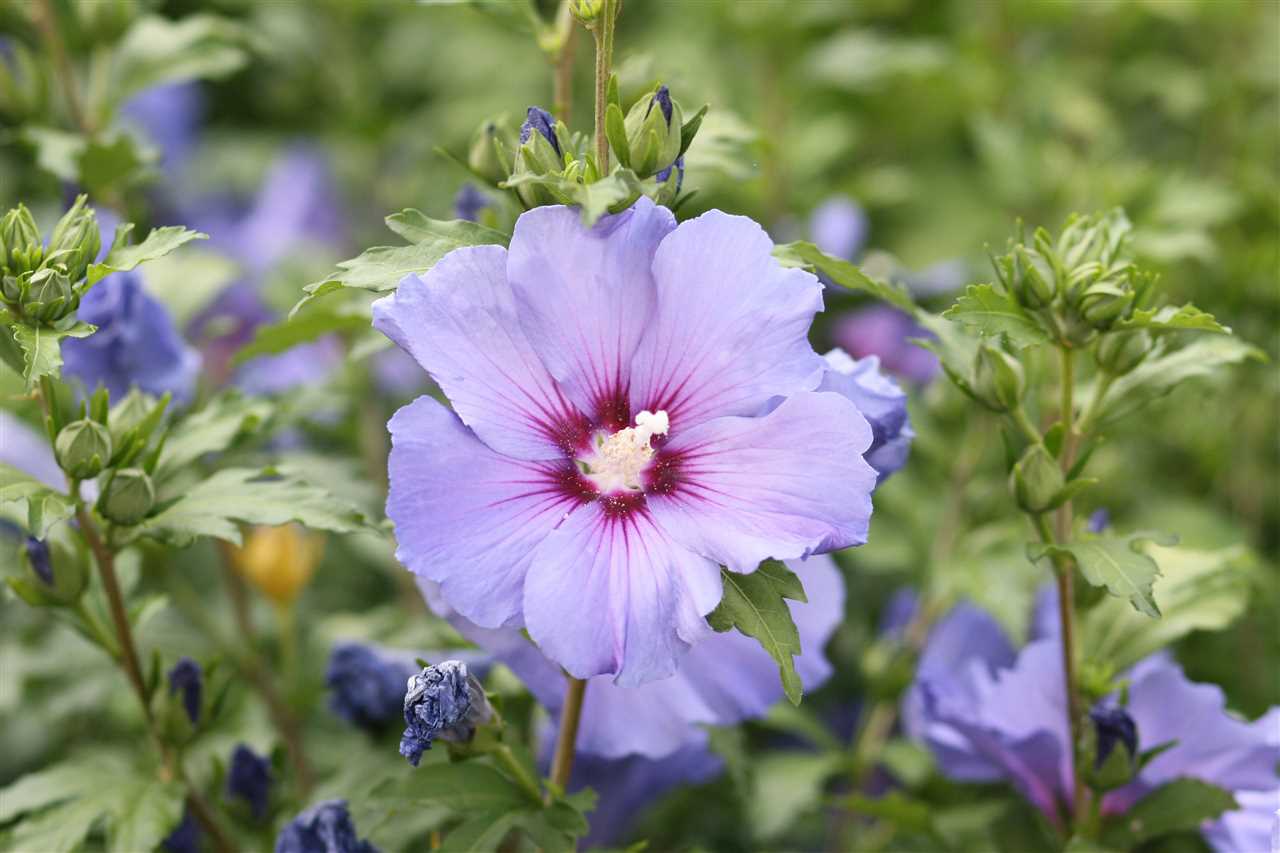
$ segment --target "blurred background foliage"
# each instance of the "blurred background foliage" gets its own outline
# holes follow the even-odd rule
[[[1106,506],[1125,528],[1171,530],[1193,549],[1236,548],[1253,570],[1251,608],[1229,631],[1186,638],[1176,650],[1192,679],[1223,684],[1232,707],[1252,717],[1280,701],[1280,574],[1280,371],[1280,5],[1273,2],[1000,2],[627,0],[619,24],[616,62],[625,103],[661,79],[687,109],[712,105],[687,162],[686,185],[699,189],[680,216],[716,207],[753,216],[781,240],[807,237],[811,212],[834,195],[854,199],[870,220],[860,263],[885,275],[934,282],[922,299],[940,309],[953,298],[944,290],[991,278],[985,250],[1000,251],[1015,221],[1057,227],[1070,211],[1126,207],[1140,258],[1160,273],[1171,302],[1193,301],[1271,357],[1181,388],[1146,417],[1123,422],[1092,464],[1103,484],[1086,509]],[[467,173],[435,151],[439,147],[463,157],[481,120],[552,103],[552,72],[521,2],[283,3],[173,1],[147,5],[171,20],[212,12],[230,29],[205,32],[199,48],[194,147],[179,165],[162,161],[163,143],[104,112],[122,131],[94,155],[96,196],[144,227],[170,222],[182,196],[253,197],[277,156],[299,148],[322,154],[333,177],[341,238],[294,253],[271,269],[264,293],[281,312],[336,261],[390,240],[381,219],[407,206],[447,219]],[[849,617],[829,649],[838,675],[804,705],[846,737],[856,712],[849,699],[887,689],[875,658],[876,620],[894,588],[926,585],[980,601],[1021,637],[1040,573],[1023,557],[1024,532],[1009,511],[999,433],[941,381],[913,386],[912,415],[918,436],[910,463],[878,493],[870,545],[846,555]],[[292,699],[328,747],[317,756],[335,793],[384,755],[323,712],[322,665],[334,640],[350,636],[408,648],[442,648],[453,635],[427,614],[384,540],[360,535],[331,542],[301,602]],[[10,600],[0,604],[0,782],[131,726],[130,699],[76,637]],[[380,517],[385,419],[407,396],[371,391],[367,358],[335,371],[326,383],[291,392],[277,418],[308,439],[287,457]],[[764,762],[780,736],[766,723],[720,743],[731,772],[698,793],[671,796],[640,829],[656,850],[694,843],[717,849],[747,849],[781,825],[799,846],[823,835],[818,811],[796,824],[736,762],[749,754]],[[54,79],[24,79],[20,59],[10,61],[0,136],[0,210],[23,200],[47,220],[66,200],[65,136],[77,127]],[[133,583],[165,591],[170,601],[142,631],[144,646],[206,656],[210,645],[190,628],[202,594],[217,578],[217,550],[199,545],[170,558],[187,589],[173,589],[156,553],[126,569]],[[149,275],[148,286],[182,318],[192,318],[236,272],[209,246]],[[122,73],[109,59],[112,14],[133,14],[127,2],[63,1],[73,21],[67,48],[90,69],[89,99],[111,97],[92,75]],[[590,129],[590,38],[578,32],[569,126]],[[225,756],[236,730],[265,750],[275,743],[261,708],[244,702],[225,736],[200,748]],[[41,44],[21,1],[0,11],[10,58]],[[861,305],[856,295],[831,291],[814,343],[825,350],[836,319]],[[964,802],[972,796],[933,778],[937,802]],[[274,626],[260,640],[274,656],[285,636]],[[230,615],[212,607],[205,616],[230,631]],[[16,396],[21,385],[6,374],[1,392]],[[137,47],[164,57],[163,43]]]

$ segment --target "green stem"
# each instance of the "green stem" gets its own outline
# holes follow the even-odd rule
[[[509,745],[501,744],[494,749],[492,753],[496,758],[512,775],[525,791],[531,795],[533,799],[538,800],[542,799],[543,793],[536,777],[530,774],[527,767],[518,760]]]
[[[603,0],[603,8],[592,29],[596,47],[595,70],[595,100],[594,133],[596,158],[600,177],[606,176],[609,172],[609,146],[605,129],[605,116],[607,105],[608,86],[611,72],[614,32],[616,16],[620,8],[620,0]]]
[[[571,124],[573,67],[577,30],[570,9],[570,0],[561,0],[556,19],[556,25],[560,38],[560,44],[553,57],[553,103],[555,116],[567,125]]]
[[[1095,425],[1094,421],[1100,415],[1105,398],[1116,378],[1113,374],[1103,372],[1098,375],[1091,399],[1077,422],[1076,433],[1082,438],[1090,433]]]
[[[1043,445],[1043,439],[1039,431],[1030,420],[1023,407],[1019,404],[1017,408],[1013,409],[1010,413],[1016,425],[1032,445]]]
[[[88,608],[82,599],[77,599],[72,606],[72,610],[81,621],[85,628],[95,639],[100,646],[114,659],[120,660],[120,653],[115,641],[93,613]]]
[[[564,704],[561,710],[561,716],[555,751],[551,766],[550,779],[563,790],[567,788],[571,774],[575,753],[576,738],[580,722],[587,681],[566,676],[566,692]]]

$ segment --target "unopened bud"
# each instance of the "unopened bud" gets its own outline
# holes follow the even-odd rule
[[[473,136],[468,153],[468,164],[472,171],[494,185],[507,178],[515,147],[513,135],[500,119],[492,119],[485,122],[478,128]]]
[[[29,210],[20,203],[16,208],[9,210],[0,222],[0,241],[6,249],[5,265],[10,273],[16,276],[22,273],[36,270],[43,260],[44,252],[39,230]]]
[[[1095,352],[1095,360],[1099,368],[1117,377],[1131,372],[1146,356],[1152,349],[1153,341],[1149,333],[1144,330],[1138,330],[1127,332],[1112,332],[1102,336],[1098,342]]]
[[[1008,412],[1019,405],[1025,391],[1025,378],[1023,368],[1017,360],[1002,350],[984,344],[979,349],[975,362],[972,389],[977,400],[996,412]]]
[[[1051,265],[1038,253],[1019,246],[1017,250],[1017,296],[1024,305],[1034,308],[1042,307],[1051,303],[1056,293],[1055,276]]]
[[[1138,740],[1136,723],[1125,709],[1117,706],[1098,705],[1089,712],[1089,718],[1092,725],[1091,737],[1085,739],[1093,747],[1094,761],[1087,767],[1086,777],[1091,787],[1101,791],[1111,790],[1127,784],[1133,777],[1136,770],[1136,760]]]
[[[238,570],[267,597],[282,605],[292,603],[308,584],[323,553],[323,542],[318,536],[312,535],[296,525],[285,525],[274,527],[257,527],[250,531],[243,546],[234,553],[233,561]]]
[[[629,148],[631,168],[642,179],[669,168],[681,153],[681,134],[683,117],[680,107],[670,96],[668,88],[664,85],[633,104],[625,119],[625,129]]]
[[[1126,315],[1131,308],[1134,300],[1134,294],[1132,290],[1111,282],[1103,281],[1092,284],[1080,298],[1079,310],[1086,321],[1099,330],[1109,329],[1115,321]]]
[[[79,598],[87,584],[87,576],[79,556],[68,549],[34,537],[28,537],[21,547],[22,561],[27,571],[25,576],[10,578],[10,585],[17,594],[33,606],[58,606],[70,604]]]
[[[521,127],[519,147],[516,154],[513,170],[515,174],[528,172],[538,175],[561,174],[565,169],[563,153],[554,118],[547,111],[535,106],[528,109],[526,120]],[[533,207],[557,203],[557,199],[543,186],[526,183],[517,185],[516,190],[525,206]]]
[[[155,491],[151,479],[146,472],[138,468],[127,468],[116,471],[108,482],[99,499],[98,508],[102,515],[109,520],[122,525],[134,525],[143,520],[154,506],[155,500]]]
[[[604,0],[571,0],[570,7],[572,14],[582,23],[587,24],[592,22],[602,14],[604,7]]]
[[[1064,485],[1064,479],[1060,467],[1041,444],[1031,445],[1014,467],[1011,476],[1011,487],[1018,506],[1025,511],[1034,514],[1042,513],[1052,508]]]
[[[71,313],[78,307],[79,299],[74,290],[68,274],[59,268],[46,267],[35,271],[28,279],[22,301],[22,311],[27,317],[41,322],[52,323]]]
[[[65,268],[68,278],[74,283],[84,277],[87,267],[97,256],[101,247],[100,231],[94,210],[87,206],[87,196],[81,195],[56,225],[51,237],[45,262],[48,265],[58,264]]]
[[[97,476],[112,456],[112,439],[107,428],[93,420],[83,419],[68,424],[58,433],[55,444],[56,457],[60,467],[74,479],[85,480]]]

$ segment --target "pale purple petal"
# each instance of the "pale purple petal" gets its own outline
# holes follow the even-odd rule
[[[875,305],[840,315],[833,324],[832,337],[836,344],[857,358],[862,358],[872,355],[878,356],[886,370],[919,384],[929,383],[940,370],[937,357],[929,351],[909,341],[919,338],[928,338],[929,334],[904,312],[886,305]]]
[[[814,315],[822,306],[822,287],[815,277],[799,269],[784,269],[772,256],[773,243],[759,225],[749,219],[713,211],[679,225],[658,248],[652,264],[658,304],[631,367],[631,412],[666,410],[674,433],[718,416],[757,414],[771,398],[814,389],[825,367],[806,337]]]
[[[1239,791],[1234,794],[1241,808],[1228,813],[1202,830],[1204,837],[1217,853],[1258,853],[1280,850],[1280,785],[1269,791]]]
[[[589,503],[572,512],[535,550],[524,590],[524,615],[531,638],[550,657],[579,679],[602,674],[616,675],[618,684],[632,686],[670,675],[690,644],[711,632],[703,617],[719,603],[721,592],[719,566],[678,544],[642,510],[615,515],[602,503]]]
[[[590,229],[583,226],[577,209],[559,206],[539,207],[522,215],[516,224],[509,250],[507,272],[520,319],[533,349],[581,412],[612,429],[630,426],[630,415],[625,411],[628,376],[636,350],[654,311],[653,255],[662,239],[676,226],[671,212],[642,197],[629,211],[606,217]]]
[[[396,292],[373,303],[373,324],[419,362],[447,395],[459,416],[489,447],[501,453],[525,459],[562,459],[585,441],[587,427],[582,416],[571,406],[531,347],[517,319],[517,308],[506,277],[507,251],[498,245],[462,248],[449,253],[423,277],[407,276]]]
[[[815,209],[810,218],[809,229],[812,241],[824,253],[841,259],[852,260],[864,244],[869,233],[869,224],[866,212],[853,200],[845,196],[835,196],[826,200]]]
[[[259,395],[278,395],[303,386],[316,386],[326,384],[342,366],[345,352],[341,339],[331,335],[295,346],[281,353],[254,358],[244,364],[237,370],[234,381],[235,386],[250,394]]]
[[[854,403],[872,428],[872,442],[864,458],[878,473],[879,483],[905,464],[914,435],[910,425],[907,408],[907,396],[892,379],[881,372],[878,356],[870,356],[856,360],[837,347],[823,356],[827,366],[817,390],[839,393]]]
[[[56,461],[47,436],[8,411],[0,409],[0,462],[11,466],[39,480],[49,487],[59,491],[66,490],[66,478]]]
[[[392,440],[389,467],[390,482],[386,513],[396,526],[397,559],[419,576],[439,582],[448,601],[470,620],[487,627],[519,623],[525,576],[537,546],[576,502],[557,485],[558,471],[550,464],[512,459],[493,452],[440,403],[423,396],[398,411],[389,424]]]
[[[655,519],[680,542],[737,572],[752,572],[763,558],[793,559],[865,542],[871,513],[871,494],[877,474],[861,457],[871,440],[871,429],[849,400],[833,393],[804,393],[788,398],[767,415],[757,418],[724,417],[677,432],[662,450],[672,461],[666,475],[674,481],[673,487],[650,495],[648,506]]]

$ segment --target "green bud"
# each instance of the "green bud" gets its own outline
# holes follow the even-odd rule
[[[1055,499],[1064,486],[1063,474],[1058,464],[1041,444],[1034,444],[1029,447],[1022,457],[1014,466],[1010,480],[1010,486],[1019,507],[1027,512],[1035,514],[1042,513],[1053,507]]]
[[[71,313],[78,307],[79,299],[66,272],[60,269],[46,267],[36,271],[30,276],[22,298],[22,310],[28,317],[43,322],[52,323]]]
[[[641,179],[646,178],[670,167],[681,153],[681,136],[683,117],[680,107],[670,96],[668,88],[664,85],[634,103],[624,120],[631,167]]]
[[[1025,391],[1025,378],[1023,368],[1017,360],[1002,350],[983,343],[979,349],[975,362],[973,378],[971,385],[974,396],[981,403],[996,412],[1008,412],[1019,405]]]
[[[10,588],[30,605],[42,607],[62,606],[73,603],[80,597],[87,585],[87,575],[83,563],[74,551],[62,545],[29,537],[20,547],[23,574],[9,579]]]
[[[588,24],[592,22],[602,14],[604,7],[604,0],[571,0],[570,5],[571,12],[578,20],[584,24]]]
[[[1089,286],[1081,296],[1079,307],[1082,317],[1095,328],[1104,331],[1112,326],[1116,321],[1129,313],[1135,298],[1132,290],[1109,281],[1100,281]]]
[[[143,520],[155,504],[155,491],[151,479],[141,468],[129,468],[116,471],[107,484],[98,502],[98,508],[102,515],[109,520],[122,525],[134,525]]]
[[[94,210],[87,206],[87,196],[81,195],[57,224],[51,237],[47,256],[45,260],[46,265],[61,264],[73,283],[83,278],[88,265],[96,258],[101,247],[100,232]]]
[[[26,283],[31,274],[25,272],[21,277],[5,273],[0,279],[0,295],[6,303],[17,305],[21,304]]]
[[[520,144],[517,150],[513,168],[513,174],[528,172],[539,175],[562,174],[566,167],[559,131],[563,128],[550,114],[538,107],[530,107],[520,133]],[[528,207],[556,204],[559,200],[545,187],[535,184],[519,184],[516,189],[521,201]]]
[[[1018,299],[1025,305],[1032,308],[1042,307],[1051,303],[1056,295],[1055,276],[1051,265],[1038,253],[1019,246],[1017,250],[1018,270],[1018,277],[1016,293]]]
[[[55,445],[56,458],[61,468],[76,480],[84,480],[97,476],[112,456],[112,441],[108,428],[94,420],[82,419],[68,424],[58,433]]]
[[[140,0],[77,0],[76,17],[80,24],[80,31],[88,36],[96,43],[104,45],[114,44],[123,35],[142,9]]]
[[[1094,352],[1095,361],[1099,368],[1117,377],[1124,375],[1136,368],[1151,350],[1153,346],[1153,341],[1149,333],[1144,330],[1138,330],[1127,332],[1114,332],[1102,335]]]
[[[5,264],[11,274],[16,275],[38,269],[43,260],[44,251],[39,231],[29,210],[20,203],[16,208],[11,209],[0,222],[0,241],[4,244],[6,251]]]
[[[486,121],[477,129],[472,138],[468,154],[468,166],[479,176],[495,185],[507,178],[511,164],[511,153],[515,148],[514,135],[506,125],[504,117]]]

